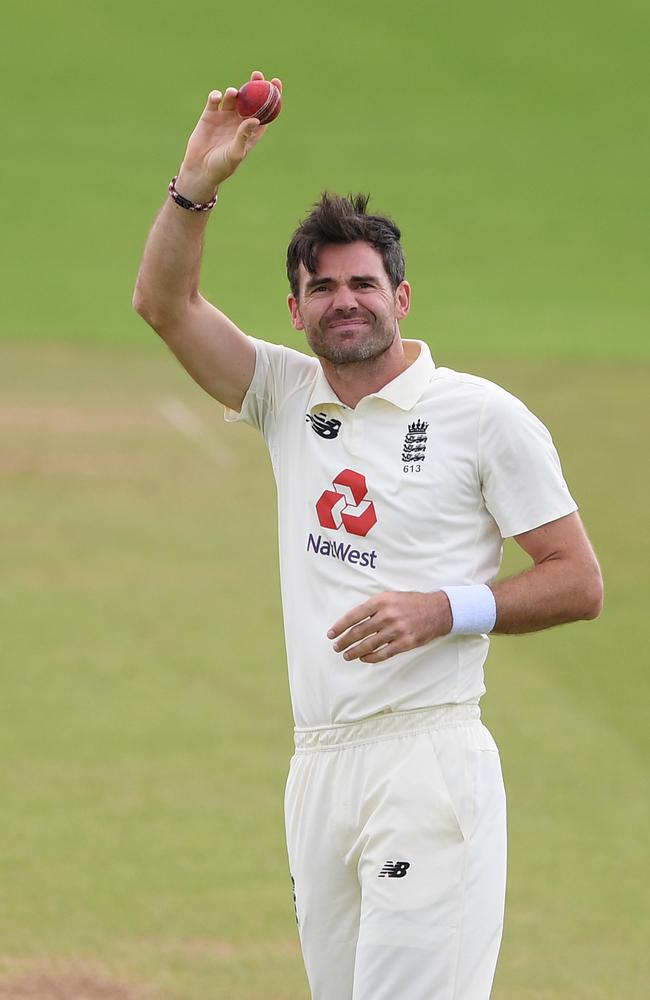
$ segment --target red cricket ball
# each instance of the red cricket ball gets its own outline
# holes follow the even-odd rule
[[[238,92],[236,100],[237,111],[244,118],[258,118],[262,125],[271,122],[279,115],[282,103],[280,90],[268,80],[254,80],[245,84]]]

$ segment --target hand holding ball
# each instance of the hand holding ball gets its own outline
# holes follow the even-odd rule
[[[242,118],[257,118],[261,124],[267,124],[275,119],[279,115],[282,103],[280,90],[270,81],[263,80],[252,80],[244,85],[238,92],[236,99],[237,110]]]

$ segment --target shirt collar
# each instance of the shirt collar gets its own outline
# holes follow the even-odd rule
[[[406,357],[411,362],[408,368],[376,392],[364,398],[380,398],[407,411],[413,408],[422,395],[432,378],[435,368],[428,344],[414,340],[404,340],[403,344]],[[309,407],[310,411],[322,405],[331,404],[347,408],[334,391],[327,380],[321,365],[319,364],[316,380],[310,396]]]

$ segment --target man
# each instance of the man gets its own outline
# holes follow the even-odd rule
[[[217,192],[259,140],[266,127],[236,114],[236,88],[211,93],[167,200],[149,235],[134,297],[135,308],[158,332],[197,382],[227,407],[226,419],[247,421],[260,429],[269,447],[278,487],[282,592],[296,744],[286,791],[287,842],[303,954],[313,1000],[484,1000],[490,994],[501,936],[505,887],[505,804],[498,750],[479,718],[488,632],[522,633],[600,614],[602,579],[547,430],[516,398],[486,380],[435,367],[426,344],[401,340],[399,324],[409,313],[410,295],[397,228],[389,219],[367,214],[367,198],[325,195],[293,236],[287,256],[292,324],[305,335],[316,358],[248,337],[198,293],[202,235]],[[495,585],[504,538],[513,536],[532,559],[528,571]]]

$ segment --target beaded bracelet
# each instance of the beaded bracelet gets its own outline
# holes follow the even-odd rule
[[[194,203],[180,194],[176,189],[175,184],[178,176],[174,176],[170,182],[168,190],[173,200],[181,207],[192,211],[203,212],[208,211],[213,208],[217,201],[217,193],[209,202],[203,203]]]

